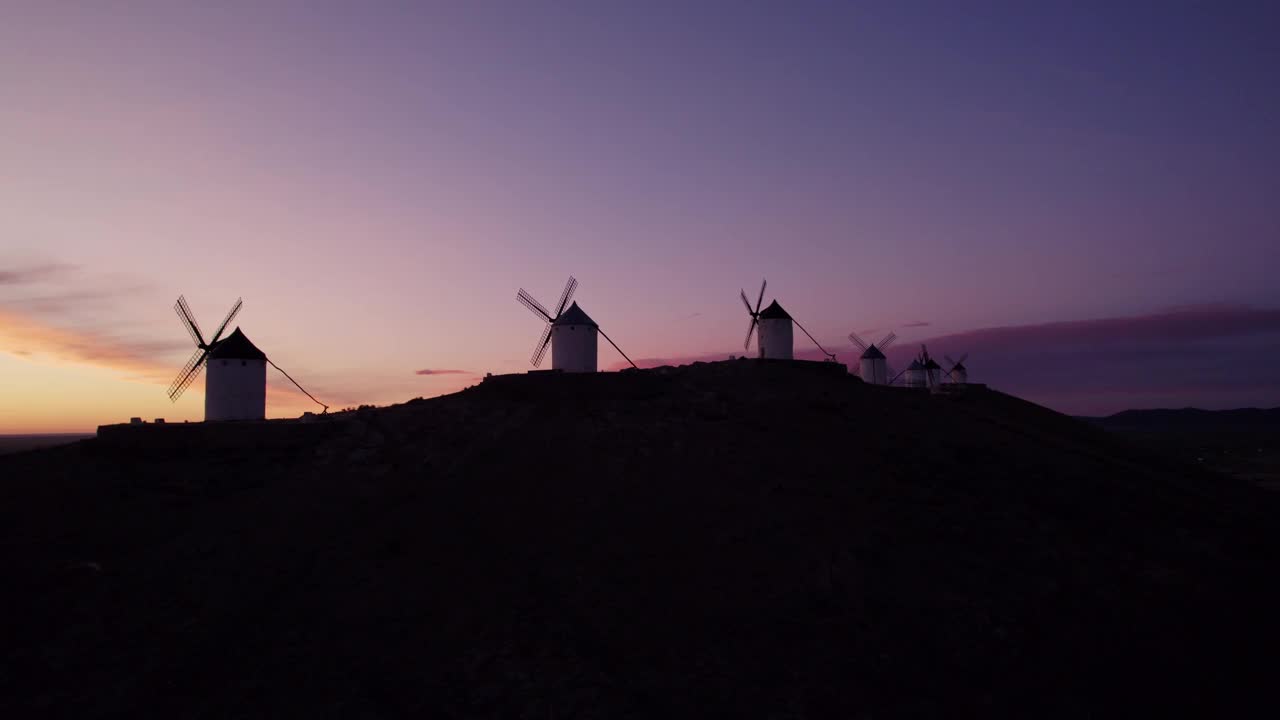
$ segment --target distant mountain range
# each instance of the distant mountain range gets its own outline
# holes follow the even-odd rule
[[[1248,408],[1214,411],[1193,408],[1173,409],[1128,410],[1104,417],[1079,417],[1079,419],[1110,430],[1142,430],[1151,431],[1174,430],[1223,430],[1240,429],[1254,430],[1272,428],[1280,429],[1280,408]]]

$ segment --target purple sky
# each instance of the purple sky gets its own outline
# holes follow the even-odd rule
[[[51,368],[126,354],[176,373],[188,351],[169,306],[182,291],[208,326],[240,295],[247,301],[239,325],[276,360],[342,402],[388,402],[455,389],[484,373],[522,370],[540,328],[512,296],[519,285],[550,303],[570,272],[580,279],[579,301],[633,357],[694,357],[739,349],[745,324],[736,292],[768,276],[771,292],[821,340],[847,349],[848,330],[897,328],[904,345],[939,336],[974,338],[974,377],[1077,413],[1148,404],[1280,404],[1258,358],[1278,345],[1274,326],[1193,340],[1212,349],[1195,361],[1173,351],[1192,339],[1170,333],[1157,364],[1133,357],[1120,373],[1128,340],[1111,337],[1092,348],[1102,361],[1037,389],[1019,385],[1008,359],[1047,340],[1032,332],[1019,350],[963,334],[979,329],[1159,315],[1174,307],[1227,307],[1245,315],[1280,307],[1280,217],[1275,197],[1280,178],[1278,6],[1260,3],[647,2],[467,3],[170,2],[8,3],[0,29],[0,325],[0,384],[55,393],[63,383]],[[33,395],[0,426],[20,428]],[[61,332],[92,339],[93,352],[68,351],[78,343]]]

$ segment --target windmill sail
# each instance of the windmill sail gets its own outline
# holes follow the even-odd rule
[[[740,295],[746,309],[750,317],[749,326],[744,342],[744,349],[749,350],[752,335],[756,331],[760,315],[760,309],[767,284],[767,279],[762,279],[762,284],[754,311],[749,301],[744,290],[740,288]]]
[[[190,385],[197,379],[205,364],[210,353],[221,339],[222,334],[243,306],[243,300],[238,298],[210,340],[206,342],[199,326],[184,296],[180,295],[175,304],[175,311],[197,348],[195,352],[183,367],[168,389],[167,394],[171,401],[176,402]]]

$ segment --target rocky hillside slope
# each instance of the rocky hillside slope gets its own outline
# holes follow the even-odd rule
[[[801,718],[1026,714],[1075,718],[1110,714],[1120,708],[1215,712],[1266,700],[1274,640],[1277,495],[1139,449],[1099,429],[994,391],[944,397],[880,387],[800,366],[739,361],[636,372],[498,378],[455,395],[356,413],[323,443],[291,450],[117,451],[96,442],[0,458],[0,556],[7,574],[0,655],[0,715],[87,718],[139,714],[196,718],[239,716],[620,718],[707,716]]]

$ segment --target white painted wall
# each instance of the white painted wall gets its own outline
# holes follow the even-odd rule
[[[205,420],[209,421],[265,419],[266,360],[258,359],[228,359],[209,359],[206,375]]]
[[[905,373],[904,378],[906,387],[917,387],[919,388],[926,387],[926,380],[924,368],[916,369],[909,368]]]
[[[882,358],[869,358],[860,360],[860,376],[863,381],[869,383],[883,385],[888,382],[886,360]]]
[[[552,335],[552,368],[566,372],[596,372],[598,355],[597,346],[598,334],[596,326],[558,324],[553,326]]]
[[[771,318],[759,320],[758,341],[759,357],[771,359],[793,359],[793,321],[789,319],[778,319]]]

